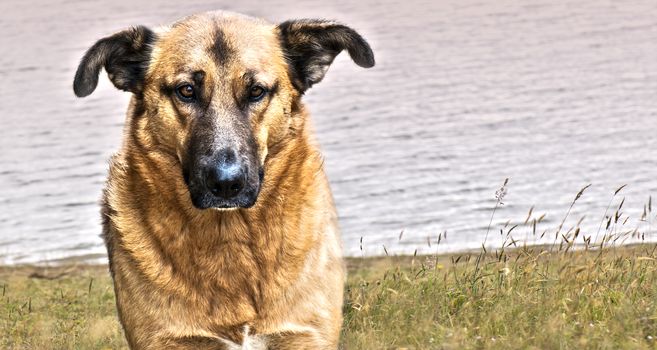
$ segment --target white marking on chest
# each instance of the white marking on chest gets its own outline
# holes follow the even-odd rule
[[[244,325],[244,332],[243,341],[241,345],[225,339],[221,338],[219,339],[227,346],[227,350],[267,350],[267,342],[265,336],[261,335],[249,335],[249,331],[250,329],[248,325]]]

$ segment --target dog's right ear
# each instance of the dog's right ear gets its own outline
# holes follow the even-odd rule
[[[143,26],[139,26],[122,31],[98,41],[86,52],[79,65],[76,73],[73,86],[76,97],[86,97],[94,91],[98,83],[98,78],[101,68],[105,68],[109,78],[118,89],[138,93],[142,91],[144,77],[149,64],[152,47],[156,34],[151,30]]]

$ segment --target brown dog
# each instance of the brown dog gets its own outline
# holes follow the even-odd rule
[[[107,246],[120,319],[132,349],[336,349],[339,340],[344,274],[336,215],[330,189],[301,97],[306,90],[321,80],[335,56],[345,49],[360,67],[373,67],[374,55],[365,40],[351,28],[332,22],[316,20],[289,21],[276,25],[239,15],[213,11],[186,18],[168,27],[152,31],[144,27],[131,28],[98,41],[84,56],[75,76],[74,92],[81,97],[91,94],[97,85],[99,72],[104,67],[115,87],[132,93],[121,151],[113,157],[103,201],[104,238]]]

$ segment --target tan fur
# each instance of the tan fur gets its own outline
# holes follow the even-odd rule
[[[335,349],[339,339],[344,273],[336,214],[322,159],[314,140],[307,113],[287,74],[287,66],[273,25],[240,16],[215,13],[191,17],[159,31],[144,85],[143,102],[133,97],[128,115],[122,148],[112,159],[104,200],[105,229],[120,318],[132,349],[240,349],[244,342],[251,349]],[[247,69],[257,71],[262,80],[278,80],[280,90],[270,102],[251,112],[251,124],[266,173],[255,207],[235,210],[195,209],[182,176],[181,159],[188,144],[190,117],[184,107],[174,105],[159,89],[163,82],[172,83],[180,73],[200,68],[206,72],[207,88],[217,109],[224,108],[232,92],[228,87]],[[220,27],[235,54],[226,66],[218,65],[204,48],[212,45],[213,29]]]

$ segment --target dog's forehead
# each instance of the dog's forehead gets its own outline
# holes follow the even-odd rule
[[[189,17],[175,23],[163,31],[154,49],[154,55],[157,61],[164,62],[170,66],[195,66],[213,64],[220,66],[235,63],[253,70],[268,70],[273,63],[278,63],[276,57],[281,55],[280,45],[274,25],[262,20],[237,14],[222,12],[210,12]]]

